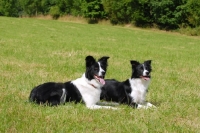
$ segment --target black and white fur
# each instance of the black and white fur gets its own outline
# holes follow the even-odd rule
[[[150,74],[152,69],[151,68],[151,60],[148,60],[143,63],[139,63],[138,61],[131,60],[130,62],[132,66],[132,77],[122,82],[120,82],[114,79],[107,79],[105,84],[102,88],[101,99],[102,100],[110,101],[125,104],[127,104],[135,108],[144,108],[155,107],[152,104],[145,101],[146,95],[150,81],[151,77]]]
[[[101,88],[105,83],[104,78],[106,73],[107,67],[107,61],[109,57],[105,56],[101,58],[100,58],[97,63],[94,58],[91,56],[87,56],[85,60],[86,62],[86,70],[84,74],[79,78],[75,80],[66,82],[64,83],[48,82],[40,85],[34,88],[33,89],[30,94],[29,99],[31,101],[35,102],[39,104],[47,104],[52,106],[62,104],[66,102],[73,102],[77,103],[78,102],[84,102],[86,106],[87,107],[91,109],[108,108],[115,108],[108,106],[104,106],[96,105],[96,103],[100,100]]]

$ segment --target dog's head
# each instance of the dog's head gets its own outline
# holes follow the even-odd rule
[[[91,56],[87,56],[85,60],[86,60],[86,69],[85,76],[89,81],[94,80],[102,85],[106,84],[105,83],[104,79],[106,72],[108,64],[107,61],[110,58],[106,56],[104,56],[97,61]]]
[[[152,69],[151,68],[151,60],[144,61],[144,63],[140,63],[137,61],[131,60],[130,62],[132,66],[132,77],[130,78],[142,78],[144,80],[149,80],[151,76],[150,75]]]

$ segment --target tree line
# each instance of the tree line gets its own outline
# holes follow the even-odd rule
[[[139,26],[152,26],[156,25],[158,27],[162,29],[176,29],[182,27],[188,27],[195,28],[200,27],[200,0],[0,0],[0,16],[21,17],[26,16],[51,15],[55,19],[65,15],[79,16],[87,18],[91,22],[97,22],[104,19],[109,20],[113,24],[126,24],[130,23]]]

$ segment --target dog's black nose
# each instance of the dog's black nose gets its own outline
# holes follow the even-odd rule
[[[146,72],[146,75],[149,75],[149,72]]]
[[[102,75],[105,75],[105,72],[102,72]]]

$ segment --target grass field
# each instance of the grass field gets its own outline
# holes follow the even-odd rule
[[[200,132],[200,84],[199,80],[200,72],[200,38],[180,35],[172,33],[157,31],[114,26],[98,25],[92,25],[60,21],[32,19],[10,18],[0,17],[0,117],[0,132],[15,133],[39,132],[58,133],[66,133],[70,132],[75,133],[129,133],[133,132],[142,133],[152,132],[167,133],[172,133],[187,132],[196,133]],[[131,73],[131,69],[130,60],[135,60],[142,61],[151,59],[153,68],[152,79],[147,97],[147,100],[155,104],[158,109],[139,110],[128,107],[124,105],[119,106],[120,110],[107,110],[103,109],[97,110],[89,110],[82,104],[76,104],[70,103],[57,107],[46,107],[32,104],[27,101],[30,92],[33,87],[44,82],[51,81],[62,82],[79,78],[85,70],[85,56],[92,55],[97,59],[105,55],[110,56],[108,69],[106,78],[113,78],[122,81],[130,77]]]

